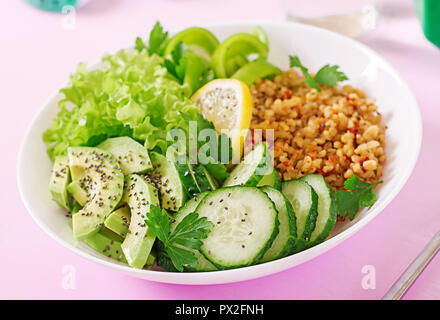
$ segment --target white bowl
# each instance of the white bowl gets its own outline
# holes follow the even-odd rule
[[[254,25],[261,25],[267,33],[270,41],[270,61],[284,69],[288,69],[288,54],[298,55],[306,66],[315,71],[327,63],[339,65],[350,79],[349,83],[365,91],[368,96],[377,98],[377,104],[387,126],[386,137],[386,147],[387,161],[385,165],[383,179],[385,183],[378,188],[378,200],[372,208],[362,210],[353,221],[338,225],[332,233],[331,238],[324,242],[300,253],[267,263],[231,270],[202,273],[175,273],[146,270],[137,270],[99,254],[84,244],[75,242],[63,211],[52,201],[47,187],[51,168],[51,163],[46,154],[46,148],[41,139],[43,131],[51,125],[52,118],[57,114],[58,93],[48,101],[37,115],[28,129],[20,151],[18,163],[18,184],[25,205],[39,226],[54,239],[68,249],[89,260],[139,278],[168,283],[185,284],[219,284],[252,279],[282,271],[307,261],[325,252],[345,240],[363,227],[377,215],[398,193],[404,185],[411,173],[418,157],[422,134],[421,116],[415,99],[411,91],[396,71],[380,56],[360,43],[332,32],[310,26],[292,23],[254,22],[256,23],[232,23],[211,25],[207,26],[220,40],[235,32],[248,32]]]

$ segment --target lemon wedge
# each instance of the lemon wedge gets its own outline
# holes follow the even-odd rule
[[[203,116],[214,124],[218,134],[223,133],[227,134],[231,141],[231,145],[233,153],[232,162],[237,164],[241,157],[244,141],[251,122],[252,112],[252,100],[249,88],[244,82],[236,79],[217,79],[209,82],[201,88],[192,96],[191,100],[197,104]]]

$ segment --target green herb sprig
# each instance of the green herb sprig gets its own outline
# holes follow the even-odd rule
[[[157,237],[163,244],[165,250],[172,262],[175,268],[179,271],[183,271],[185,266],[194,267],[197,263],[197,259],[191,250],[198,250],[202,244],[201,240],[206,238],[214,225],[205,217],[199,218],[196,212],[188,214],[176,227],[171,233],[170,230],[170,220],[167,211],[156,206],[152,205],[145,221],[147,225],[151,228]]]
[[[373,205],[376,201],[377,197],[373,189],[376,185],[383,183],[383,181],[371,184],[362,181],[355,175],[354,175],[348,179],[344,182],[344,190],[337,190],[334,195],[337,214],[342,217],[345,218],[348,213],[349,220],[353,220],[355,216],[361,207],[369,207]]]
[[[180,83],[183,83],[187,65],[187,56],[188,54],[187,47],[181,40],[171,52],[171,59],[165,59],[164,64],[168,72],[178,79]]]
[[[164,48],[165,43],[168,38],[168,32],[164,32],[163,28],[158,20],[150,33],[148,41],[148,48],[145,44],[141,37],[137,37],[135,43],[135,50],[142,51],[143,49],[147,49],[149,55],[156,54],[161,55]]]
[[[313,77],[309,74],[308,70],[301,62],[298,56],[289,56],[290,66],[291,68],[298,67],[302,72],[305,78],[305,82],[309,87],[314,88],[319,91],[322,91],[318,84],[320,84],[331,87],[336,85],[338,81],[348,80],[348,77],[342,72],[338,70],[339,66],[335,65],[331,66],[328,64],[323,67],[316,73],[315,77]]]

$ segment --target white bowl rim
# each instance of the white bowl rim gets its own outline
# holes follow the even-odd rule
[[[399,80],[402,86],[408,92],[416,111],[417,117],[414,122],[413,132],[417,138],[417,152],[412,153],[407,162],[407,169],[397,182],[395,188],[387,194],[380,204],[371,209],[365,217],[337,235],[309,249],[284,258],[260,264],[234,269],[205,272],[190,272],[182,273],[157,271],[131,268],[131,267],[110,262],[91,255],[77,247],[72,245],[61,238],[47,226],[41,222],[32,210],[32,206],[23,191],[25,180],[21,173],[20,168],[24,165],[23,152],[30,133],[40,115],[54,98],[58,95],[58,91],[49,97],[44,105],[37,112],[27,129],[19,149],[17,165],[17,179],[19,192],[27,210],[39,227],[58,243],[80,256],[95,263],[108,267],[126,274],[134,275],[139,278],[163,283],[197,285],[206,285],[230,283],[254,279],[274,274],[286,270],[310,260],[331,249],[353,235],[366,225],[382,211],[396,196],[401,190],[411,175],[417,162],[421,147],[423,131],[421,113],[416,98],[406,82],[394,68],[379,54],[358,41],[328,30],[309,25],[293,22],[277,22],[261,20],[251,20],[247,21],[232,21],[221,23],[200,24],[200,26],[208,28],[213,27],[236,26],[251,26],[260,25],[279,26],[292,25],[298,28],[303,28],[326,33],[329,37],[342,38],[351,42],[356,47],[370,56],[374,56],[387,71],[394,77]]]

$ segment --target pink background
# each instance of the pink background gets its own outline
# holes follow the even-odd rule
[[[313,260],[291,269],[268,277],[239,283],[213,286],[187,286],[163,284],[136,279],[95,264],[73,254],[52,240],[35,224],[22,203],[16,185],[16,170],[17,152],[25,131],[34,115],[46,100],[67,78],[79,61],[96,61],[102,54],[132,43],[137,35],[144,36],[156,20],[160,20],[165,27],[173,30],[192,24],[232,20],[283,20],[284,16],[278,1],[234,0],[129,0],[96,0],[77,12],[75,30],[62,28],[63,16],[39,11],[18,0],[0,2],[0,93],[1,110],[0,131],[2,152],[0,163],[2,169],[0,183],[1,214],[0,233],[0,298],[51,299],[380,299],[397,278],[440,227],[440,212],[438,205],[440,182],[438,138],[440,134],[440,109],[438,96],[440,88],[440,51],[425,39],[412,9],[412,1],[385,1],[385,14],[380,22],[379,29],[361,40],[386,58],[408,82],[419,102],[423,117],[424,135],[421,153],[415,170],[407,184],[391,204],[365,228],[339,246]],[[406,299],[440,299],[440,256],[435,258],[408,293]],[[362,289],[362,269],[367,264],[376,268],[376,289]],[[66,264],[76,269],[76,288],[72,290],[62,289],[63,268]]]

